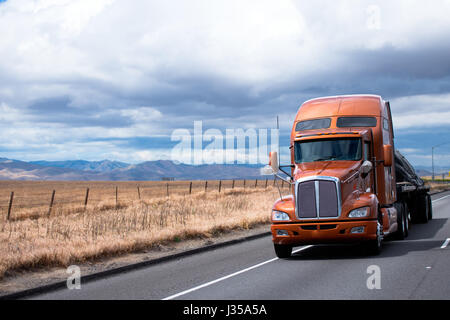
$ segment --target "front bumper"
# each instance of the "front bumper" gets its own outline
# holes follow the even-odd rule
[[[295,223],[288,223],[272,224],[271,228],[272,236],[272,240],[275,244],[292,245],[320,244],[329,243],[363,242],[364,241],[376,239],[377,224],[377,220],[359,220],[357,221],[325,222]],[[351,233],[351,230],[357,227],[364,227],[364,231],[361,233]],[[277,234],[277,230],[282,230],[287,231],[288,235],[281,236]]]

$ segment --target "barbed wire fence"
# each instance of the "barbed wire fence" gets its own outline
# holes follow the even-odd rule
[[[86,210],[89,205],[94,205],[102,203],[112,203],[114,206],[119,207],[138,200],[148,200],[159,197],[169,197],[176,194],[183,195],[191,195],[195,192],[204,192],[206,193],[216,191],[220,193],[230,190],[241,188],[245,190],[256,189],[265,189],[276,186],[282,189],[289,188],[289,184],[282,181],[277,183],[276,179],[269,179],[239,180],[235,179],[233,180],[213,180],[173,181],[162,183],[150,183],[137,184],[133,186],[120,186],[120,184],[111,183],[108,188],[102,187],[88,186],[84,188],[74,186],[73,188],[50,189],[45,191],[32,192],[28,189],[24,190],[14,190],[0,194],[0,214],[8,220],[13,220],[20,217],[14,214],[26,210],[36,210],[36,215],[42,215],[42,212],[47,212],[48,216],[52,215],[53,211],[57,208],[61,209],[65,207],[73,206],[77,208]]]

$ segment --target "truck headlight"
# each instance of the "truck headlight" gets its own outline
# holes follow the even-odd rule
[[[273,210],[272,213],[272,220],[275,221],[289,221],[290,219],[289,215],[287,213],[279,211]]]
[[[369,207],[365,207],[361,208],[355,209],[350,212],[348,216],[350,218],[360,218],[368,216],[369,212]]]

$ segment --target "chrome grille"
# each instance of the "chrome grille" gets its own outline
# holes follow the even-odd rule
[[[323,219],[336,218],[340,216],[341,208],[340,185],[339,179],[334,177],[308,177],[310,178],[301,179],[296,182],[296,214],[299,219]]]

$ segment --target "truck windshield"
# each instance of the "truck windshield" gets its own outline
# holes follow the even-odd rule
[[[357,138],[346,138],[344,139],[324,139],[308,141],[299,141],[295,142],[295,162],[300,163],[320,161],[356,161],[361,159],[362,152],[361,139]]]

